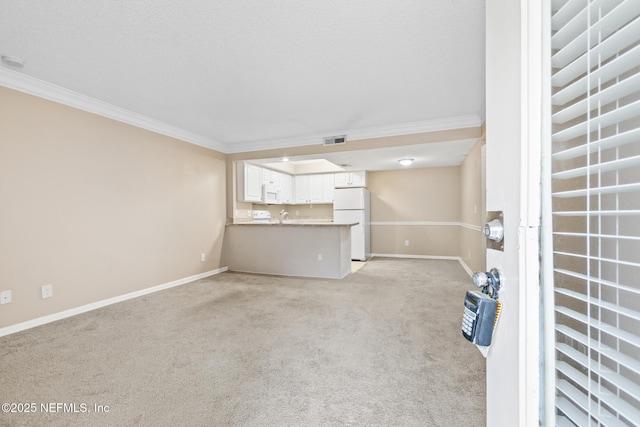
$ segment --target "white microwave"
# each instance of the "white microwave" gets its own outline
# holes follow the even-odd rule
[[[270,184],[264,184],[262,194],[262,202],[266,204],[277,204],[281,203],[281,192],[280,188]]]

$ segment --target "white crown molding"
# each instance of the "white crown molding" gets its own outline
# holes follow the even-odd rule
[[[375,127],[364,129],[340,130],[323,134],[281,139],[277,139],[236,143],[228,147],[229,153],[236,153],[301,146],[318,145],[322,144],[324,137],[331,135],[347,135],[347,142],[355,140],[432,132],[469,128],[481,126],[482,122],[481,118],[476,115],[468,115],[442,119]]]
[[[207,148],[226,153],[227,146],[212,140],[165,123],[111,104],[35,78],[25,74],[0,67],[0,85],[12,89],[52,101],[88,112],[174,138]]]
[[[442,119],[383,126],[363,129],[340,130],[322,134],[289,138],[225,144],[128,110],[56,85],[19,72],[0,67],[0,85],[9,88],[121,122],[227,154],[302,146],[319,145],[327,135],[348,135],[346,141],[460,129],[482,126],[482,119],[476,115],[469,115]]]

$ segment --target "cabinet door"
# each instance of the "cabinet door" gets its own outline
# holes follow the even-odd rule
[[[308,203],[323,203],[323,176],[320,174],[313,174],[309,176],[309,194]]]
[[[323,174],[323,201],[326,203],[333,203],[334,197],[335,182],[335,178],[334,174]]]
[[[244,191],[245,189],[244,198],[245,201],[251,201],[262,202],[262,188],[263,180],[262,173],[263,169],[255,165],[245,164],[245,172]]]
[[[335,179],[335,188],[349,187],[349,183],[350,173],[346,172],[341,172],[343,173],[336,173],[334,177]]]
[[[309,175],[295,175],[294,178],[295,203],[300,204],[304,204],[308,203],[309,197]]]
[[[357,172],[351,172],[350,175],[350,186],[353,187],[366,187],[366,171],[359,171]]]
[[[292,198],[293,176],[283,173],[281,173],[279,177],[280,186],[281,190],[281,203],[285,204],[292,203]]]
[[[282,173],[272,170],[264,168],[263,171],[263,182],[266,184],[272,185],[277,187],[280,186],[281,177]]]

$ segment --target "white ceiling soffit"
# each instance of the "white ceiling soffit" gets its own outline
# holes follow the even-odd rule
[[[2,63],[0,84],[34,94],[43,87],[49,98],[120,120],[229,153],[322,142],[321,137],[345,133],[349,139],[475,126],[484,118],[484,0],[408,0],[398,3],[386,0],[354,1],[335,0],[225,1],[193,0],[97,1],[3,0],[0,16],[0,54],[21,57],[26,65],[18,71]],[[50,95],[57,90],[65,95]]]
[[[456,166],[460,165],[473,146],[478,142],[478,138],[468,139],[389,147],[373,149],[346,151],[290,157],[288,162],[283,162],[278,158],[252,160],[251,162],[264,165],[273,168],[288,171],[287,163],[310,161],[320,157],[334,165],[348,165],[348,166],[335,168],[325,167],[325,171],[346,170],[361,170],[376,171],[400,169]],[[400,165],[399,160],[407,158],[414,159],[413,163],[409,167]]]

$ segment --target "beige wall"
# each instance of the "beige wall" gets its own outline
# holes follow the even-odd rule
[[[5,88],[0,88],[0,251],[0,290],[12,290],[13,303],[0,306],[0,328],[224,267],[221,262],[226,200],[225,155],[181,141]],[[40,298],[40,285],[53,284],[53,297],[45,300]],[[200,253],[206,253],[207,261],[200,263]]]
[[[460,167],[442,167],[370,172],[368,179],[368,187],[371,193],[371,236],[372,254],[401,255],[438,256],[458,257],[459,251],[460,183]],[[405,240],[409,240],[409,246],[405,246]]]
[[[485,143],[484,137],[472,148],[460,167],[461,189],[460,221],[461,225],[459,239],[460,256],[463,261],[472,271],[484,271],[486,258],[486,239],[482,232],[482,227],[485,221],[484,192],[484,174],[482,154],[482,149]]]

